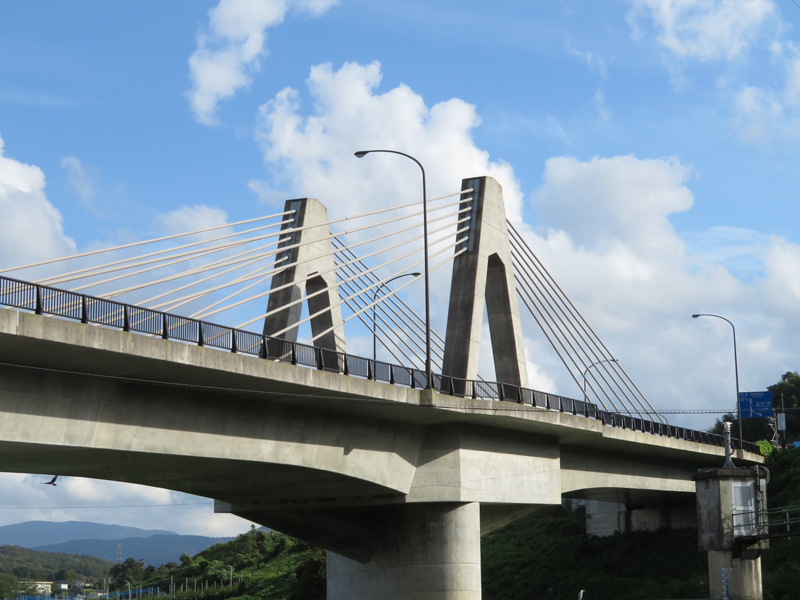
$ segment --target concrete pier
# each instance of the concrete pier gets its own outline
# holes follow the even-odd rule
[[[376,551],[368,562],[362,563],[328,552],[327,596],[329,600],[479,600],[481,595],[480,524],[480,506],[478,502],[417,504],[393,507],[387,510],[383,522],[374,532]]]
[[[755,469],[745,468],[702,469],[695,478],[697,492],[699,549],[708,552],[710,600],[763,600],[760,556],[762,551],[768,548],[768,540],[752,541],[759,530],[756,515],[758,511],[766,509],[766,485],[764,480],[757,478]]]

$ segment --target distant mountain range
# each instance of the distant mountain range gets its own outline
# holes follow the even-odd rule
[[[13,545],[25,548],[35,548],[39,546],[57,544],[74,540],[112,540],[126,538],[145,538],[155,535],[179,535],[174,532],[163,530],[149,530],[133,527],[77,521],[56,522],[38,521],[30,521],[11,525],[0,526],[0,545]]]
[[[218,538],[190,535],[180,535],[174,532],[161,530],[149,530],[131,527],[75,521],[57,523],[40,521],[33,521],[0,527],[0,546],[13,545],[40,551],[92,556],[116,562],[119,545],[122,559],[134,558],[156,566],[172,562],[179,562],[179,557],[185,553],[194,555],[216,543],[228,541],[232,538]]]
[[[169,534],[165,535],[157,534],[146,538],[136,537],[108,540],[89,539],[73,540],[56,544],[39,546],[33,549],[41,551],[72,554],[85,554],[116,562],[119,545],[123,561],[130,557],[143,560],[147,564],[158,566],[171,562],[178,563],[181,555],[187,553],[193,556],[216,543],[228,541],[233,538],[215,538],[200,536]]]

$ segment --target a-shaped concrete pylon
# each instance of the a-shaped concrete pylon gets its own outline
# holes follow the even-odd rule
[[[312,335],[331,330],[314,341],[316,347],[345,353],[345,342],[338,293],[334,258],[326,208],[318,200],[311,198],[286,200],[285,211],[293,210],[292,221],[283,225],[282,230],[298,229],[282,236],[279,248],[288,248],[276,256],[276,266],[291,265],[272,276],[271,289],[264,326],[264,334],[270,336],[277,334],[284,339],[297,342],[298,331],[303,302],[296,302],[306,294],[310,296],[307,300],[309,315],[318,315],[310,319]]]
[[[481,332],[485,305],[487,310],[491,342],[497,381],[527,387],[528,378],[508,230],[501,186],[493,178],[487,176],[462,180],[462,190],[474,190],[462,195],[461,210],[470,206],[468,238],[457,249],[467,248],[465,252],[455,257],[453,268],[442,374],[462,379],[477,379]]]

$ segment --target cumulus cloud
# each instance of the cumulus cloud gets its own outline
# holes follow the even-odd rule
[[[596,247],[624,239],[636,252],[681,252],[682,244],[666,217],[671,214],[689,210],[693,203],[693,196],[685,184],[691,173],[691,169],[681,164],[678,158],[641,160],[631,156],[609,158],[594,158],[584,163],[570,157],[551,158],[546,162],[543,183],[533,196],[532,201],[538,216],[551,227],[568,231],[575,242],[588,247]]]
[[[714,312],[728,316],[736,323],[740,347],[740,368],[743,389],[762,389],[786,370],[795,369],[800,357],[791,339],[798,334],[796,303],[800,293],[795,277],[800,267],[800,247],[783,239],[740,230],[723,229],[695,235],[705,237],[705,245],[686,244],[670,222],[671,215],[690,209],[695,200],[689,188],[691,169],[675,158],[647,159],[623,156],[580,161],[566,156],[547,160],[541,187],[530,197],[538,218],[537,227],[521,226],[528,243],[657,408],[732,407],[735,397],[730,329],[712,322],[691,321],[692,312]],[[531,358],[550,373],[563,394],[579,393],[554,354],[542,345]],[[734,276],[724,264],[745,256],[749,269],[758,272],[746,282]],[[527,329],[537,325],[523,315]],[[721,248],[712,247],[714,238]]]
[[[683,59],[690,58],[706,61],[735,58],[742,54],[757,38],[768,21],[775,16],[776,8],[772,0],[631,0],[632,8],[628,17],[635,38],[641,37],[643,24],[650,23],[656,28],[656,41],[675,57]]]
[[[212,126],[217,123],[215,112],[220,100],[231,97],[240,89],[250,84],[253,74],[259,71],[261,58],[265,53],[266,30],[281,23],[290,7],[318,16],[335,4],[336,0],[241,0],[221,0],[219,4],[210,10],[208,27],[197,35],[197,48],[189,59],[192,88],[187,94],[191,109],[199,123]]]
[[[312,67],[307,83],[313,114],[304,117],[300,92],[287,87],[261,107],[257,137],[267,163],[278,166],[293,194],[320,197],[333,215],[364,212],[378,200],[387,207],[419,195],[419,171],[416,165],[401,157],[373,154],[359,161],[352,155],[355,150],[383,148],[400,150],[416,157],[426,168],[430,196],[459,190],[462,177],[491,174],[503,185],[507,214],[515,221],[521,220],[522,194],[511,166],[501,161],[492,161],[487,152],[477,147],[470,133],[481,123],[474,106],[459,99],[452,99],[428,107],[422,97],[403,84],[382,93],[378,91],[382,76],[380,63],[364,64],[346,63],[336,71],[330,63]]]
[[[34,262],[75,252],[75,242],[64,234],[61,213],[47,200],[45,192],[45,176],[39,167],[22,163],[4,155],[4,142],[0,137],[0,212],[3,216],[4,233],[0,238],[0,267]]]

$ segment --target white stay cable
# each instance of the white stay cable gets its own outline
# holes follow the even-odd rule
[[[274,242],[254,249],[248,250],[236,255],[223,258],[204,265],[155,280],[145,282],[125,288],[102,294],[99,296],[107,299],[149,287],[198,274],[232,265],[250,260],[255,252],[277,245],[280,242]],[[262,253],[259,257],[262,259],[266,257],[271,256],[281,250]]]
[[[264,319],[272,315],[282,311],[296,304],[301,303],[309,298],[319,295],[328,291],[327,289],[322,289],[302,297],[275,309],[262,314],[244,323],[237,326],[238,330],[260,319]],[[389,260],[378,266],[372,270],[376,270],[403,259],[421,250],[416,248],[404,254]],[[239,302],[227,308],[231,308],[250,301],[257,297],[253,297]],[[279,287],[256,296],[262,297],[280,289]],[[454,234],[448,234],[438,241],[444,241]],[[277,337],[282,332],[270,334],[273,337]],[[285,285],[296,285],[295,281],[293,283]],[[344,281],[348,281],[354,278],[349,278]]]
[[[177,288],[168,290],[157,295],[142,301],[138,304],[144,305],[167,296],[171,295],[213,279],[253,264],[264,259],[264,257],[260,255],[255,258],[249,258],[242,261],[235,261],[236,265],[219,273],[212,274],[198,280],[187,283]],[[178,299],[165,302],[149,307],[156,310],[162,307],[183,299],[183,298]],[[264,267],[258,268],[263,269]]]
[[[396,311],[389,300],[383,307],[384,311],[380,312],[376,311],[376,317],[380,319],[390,328],[395,327],[398,331],[402,331],[407,334],[407,338],[412,343],[406,342],[404,337],[399,335],[396,331],[392,330],[403,343],[407,347],[413,352],[421,351],[425,352],[424,337],[418,335],[414,336],[416,332],[409,321],[406,315],[400,314]],[[370,283],[363,280],[363,274],[359,274],[359,278],[352,281],[352,285],[358,290],[371,290],[375,293],[374,287]],[[433,357],[441,362],[442,358],[441,354],[434,345],[432,345]],[[342,270],[348,273],[352,273],[352,268],[342,268]],[[396,345],[396,341],[392,339],[392,343]],[[351,289],[349,282],[347,290]],[[390,320],[391,324],[387,323],[386,319]],[[400,322],[395,320],[395,316]],[[390,289],[387,285],[386,289]],[[417,347],[415,349],[412,344]]]
[[[169,306],[169,312],[194,300],[205,296],[216,291],[246,282],[255,279],[259,280],[252,284],[240,289],[214,304],[214,306],[257,285],[262,282],[273,277],[276,272],[292,266],[279,264],[289,257],[280,257],[271,264],[266,266],[262,266],[246,275],[240,277],[233,281],[200,291],[189,295],[163,304]],[[194,314],[189,316],[194,319]]]
[[[294,210],[274,214],[192,231],[175,234],[92,251],[27,264],[3,269],[2,272],[9,272],[51,264],[96,255],[168,240],[179,238],[236,226],[294,214]],[[411,203],[400,205],[347,217],[327,222],[327,225],[365,217],[422,204],[420,200]],[[473,190],[469,189],[428,199],[428,203],[455,196],[459,196]],[[429,209],[429,212],[439,209]],[[311,226],[316,227],[322,224]]]
[[[584,340],[577,338],[573,332],[575,325],[569,318],[565,321],[551,302],[551,297],[541,283],[522,261],[517,247],[512,244],[512,255],[515,259],[514,265],[521,278],[525,279],[530,288],[535,288],[534,296],[548,318],[553,324],[563,340],[565,341],[582,365],[581,370],[596,381],[602,392],[608,399],[608,391],[624,406],[624,402],[612,384],[605,377],[606,370],[601,368],[608,364],[604,361],[609,357],[590,354],[585,347]],[[635,402],[621,388],[618,382],[612,379],[626,400],[635,408]],[[598,364],[598,368],[593,371],[589,371],[594,364]]]
[[[197,258],[243,246],[272,237],[276,234],[264,235],[210,247],[197,249],[175,255],[146,260],[138,263],[110,268],[102,271],[75,278],[82,279],[125,270],[139,266],[156,264],[154,266],[129,273],[125,273],[114,277],[99,281],[87,283],[79,287],[73,288],[74,292],[127,278]]]
[[[194,313],[197,318],[206,318],[213,315],[239,306],[297,284],[299,282],[290,282],[219,309],[209,312]],[[279,308],[264,314],[249,321],[245,325],[241,325],[237,328],[242,328],[261,318],[265,318],[273,314],[303,301],[308,298],[325,292],[327,290],[320,290],[311,294],[298,299]],[[424,233],[418,236],[409,240],[404,240],[389,247],[375,251],[367,256],[372,256],[384,253],[401,246],[406,246],[411,242],[424,238]],[[418,250],[413,250],[408,253],[381,265],[381,267],[406,257]],[[315,275],[323,275],[336,270],[337,266],[315,273]],[[334,254],[339,251],[335,250],[330,253],[313,258],[321,258]],[[448,224],[434,231],[434,232],[449,228],[453,225]],[[374,239],[380,239],[384,237],[389,237],[393,234],[389,233]],[[440,241],[446,240],[449,236],[444,236]]]
[[[384,346],[387,350],[398,363],[402,365],[412,365],[417,361],[415,352],[408,344],[404,344],[409,351],[410,355],[397,343],[396,334],[378,313],[375,323],[375,329],[386,335],[386,340],[380,338]],[[344,300],[347,307],[354,313],[358,311],[364,302],[363,298],[352,300]],[[387,339],[394,347],[398,353],[402,355],[406,362],[399,360],[397,356],[385,342]],[[371,330],[371,323],[364,319],[364,314],[359,314],[358,318],[367,328]],[[349,292],[353,291],[349,284],[345,284]],[[386,325],[387,329],[382,325]]]
[[[2,272],[8,272],[76,259],[103,253],[107,253],[157,242],[180,238],[216,230],[269,219],[284,216],[296,212],[292,210],[265,216],[212,227],[200,230],[196,230],[127,244],[58,258],[47,260],[6,269]]]
[[[424,319],[419,315],[400,297],[391,297],[388,302],[386,308],[399,319],[409,326],[409,332],[414,334],[420,341],[425,339]],[[350,261],[351,265],[346,267],[345,263],[340,263],[349,274],[358,274],[363,276],[363,286],[374,289],[379,278],[368,269],[367,265],[354,253],[349,248],[343,247],[344,251],[355,259]],[[444,350],[444,339],[432,329],[432,348],[441,361],[441,354]],[[342,242],[337,240],[341,247]]]
[[[277,332],[269,333],[270,337],[279,337],[286,332],[296,328],[322,314],[342,305],[346,300],[355,298],[371,290],[363,290],[350,296],[342,297],[328,306],[289,326]],[[424,259],[421,260],[392,274],[380,283],[384,283],[389,281],[412,268],[420,265],[424,263]],[[456,242],[440,250],[432,255],[434,257],[457,246],[460,242],[458,239]],[[333,326],[322,333],[315,335],[313,339],[306,342],[309,344],[324,334],[333,330],[336,326]],[[370,307],[381,302],[394,293],[387,294],[380,299],[369,305]],[[288,306],[288,304],[280,308],[270,312],[277,312]],[[422,274],[411,279],[411,282],[416,281]],[[329,292],[327,288],[314,293]],[[347,322],[351,317],[344,319],[342,323]],[[407,285],[401,287],[395,289],[401,289]],[[257,317],[256,320],[260,319],[262,317]],[[386,265],[381,265],[381,268]]]
[[[291,219],[264,226],[196,242],[141,255],[131,257],[66,273],[61,274],[37,281],[42,285],[54,285],[65,282],[101,275],[107,273],[152,263],[157,261],[140,262],[122,268],[103,270],[103,269],[151,257],[170,253],[192,247],[209,244],[212,242],[247,234],[255,231],[259,231],[287,223],[291,223]],[[162,257],[162,260],[168,260],[177,256]],[[280,232],[273,232],[270,236],[280,235]]]
[[[280,253],[303,246],[320,242],[325,240],[392,223],[418,215],[423,213],[420,212],[364,226],[340,233],[335,235],[333,234],[316,239],[294,244],[283,246],[271,253],[264,255],[264,257]],[[356,247],[362,245],[418,228],[418,224],[397,230],[396,229],[389,232],[355,244],[351,247]],[[111,293],[112,295],[105,294],[104,297],[113,297],[121,293],[125,293],[146,287],[155,283],[162,283],[173,279],[185,277],[191,273],[184,273],[177,276],[165,279],[162,279],[152,283],[147,283],[120,291]],[[283,230],[281,234],[289,234],[325,225],[326,223]],[[429,224],[456,216],[461,213],[470,209],[461,209],[456,212],[441,216],[429,220]],[[428,213],[460,204],[460,202],[450,204],[441,206],[428,211]],[[286,240],[279,240],[278,242],[260,247],[262,248],[276,245]],[[221,311],[216,311],[213,313],[202,315],[206,317]],[[162,295],[169,295],[170,292],[167,293]]]
[[[352,315],[342,321],[343,324],[356,317],[380,302],[396,294],[425,275],[421,274],[413,278],[408,282],[396,288],[384,296],[379,300],[374,301]],[[430,273],[444,265],[467,250],[465,248],[454,253],[454,255],[445,259],[433,267],[429,269]],[[334,330],[339,325],[337,324],[315,335],[305,343],[309,345],[319,338]],[[455,247],[459,244],[463,242],[465,238],[461,238],[454,244],[435,253],[431,257],[436,256]],[[408,268],[423,264],[425,260],[422,260]],[[387,278],[383,283],[392,278]],[[298,323],[295,326],[302,324]]]
[[[584,332],[595,347],[603,354],[612,357],[610,352],[563,290],[544,266],[513,225],[509,222],[509,230],[512,235],[512,244],[516,243],[533,267],[537,270],[548,287],[555,292],[555,296]],[[637,400],[643,408],[645,404],[663,423],[667,422],[653,407],[619,362],[620,361],[604,362],[604,366],[610,366],[614,374],[616,374],[630,393],[636,398],[637,392],[641,400]],[[628,381],[636,391],[632,390]]]
[[[402,348],[400,344],[406,347],[414,357],[418,356],[416,352],[420,351],[424,354],[425,346],[416,342],[417,348],[415,349],[400,332],[403,331],[403,327],[396,322],[388,312],[374,310],[373,319],[375,326],[388,336],[385,338],[380,338],[383,346],[389,350],[387,343],[391,343],[401,353],[407,358],[409,357]],[[344,300],[352,312],[356,312],[367,301],[363,298],[351,300]],[[357,281],[341,285],[348,293],[352,294],[357,291],[366,289],[355,284],[359,282]],[[381,323],[387,327],[388,331],[380,324]],[[414,338],[409,338],[413,342],[415,342]],[[391,322],[387,322],[387,317]]]

